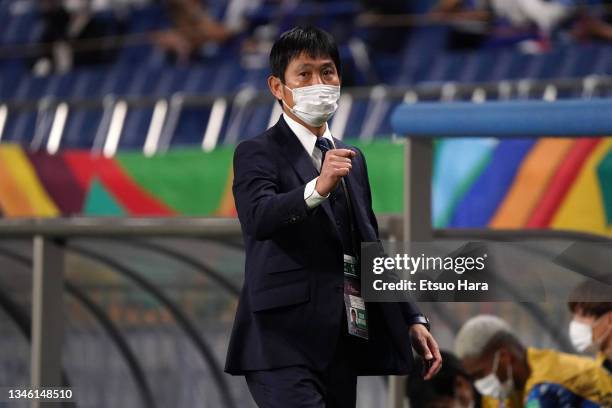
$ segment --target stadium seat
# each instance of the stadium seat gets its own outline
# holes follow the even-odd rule
[[[27,72],[25,60],[13,58],[0,62],[0,103],[38,101],[49,98],[82,102],[71,104],[62,139],[61,147],[91,148],[97,133],[104,135],[113,102],[127,98],[154,98],[145,103],[129,104],[119,143],[119,149],[142,149],[151,121],[156,100],[176,101],[169,104],[160,142],[168,147],[201,143],[208,124],[212,101],[195,107],[176,103],[178,96],[238,94],[245,89],[266,90],[267,66],[243,67],[238,57],[241,37],[187,67],[177,67],[169,63],[163,53],[151,45],[135,44],[121,48],[114,63],[95,67],[77,67],[71,72],[38,77]],[[481,50],[452,52],[445,49],[449,27],[441,26],[416,27],[406,32],[406,41],[400,54],[386,54],[371,48],[368,57],[372,67],[356,62],[346,39],[367,36],[367,29],[353,27],[350,22],[357,10],[352,2],[335,1],[325,5],[325,15],[319,23],[342,35],[341,51],[345,67],[345,84],[352,86],[383,82],[388,85],[405,86],[421,83],[473,83],[523,79],[580,78],[593,74],[604,75],[612,73],[612,47],[604,44],[577,44],[557,45],[552,51],[537,55],[523,54],[509,47],[485,48]],[[272,107],[251,102],[241,105],[230,99],[223,116],[218,144],[235,143],[266,128]],[[368,137],[390,133],[388,115],[396,101],[355,100],[350,111],[344,137]],[[30,144],[36,134],[40,140],[49,127],[49,112],[38,112],[40,104],[36,103],[27,111],[10,108],[2,140]],[[0,44],[34,43],[42,27],[37,14],[30,10],[14,16],[5,2],[0,4],[0,23],[6,27],[0,34]],[[156,3],[131,10],[127,26],[127,33],[136,34],[171,27],[165,8]],[[297,23],[308,17],[321,15],[321,3],[313,1],[306,1],[298,4],[277,23],[280,29]],[[274,19],[275,11],[264,4],[249,17],[269,21]],[[226,8],[225,2],[216,0],[208,3],[210,14],[222,19]],[[366,123],[363,116],[373,113],[375,118]],[[576,93],[558,92],[557,97],[567,97]],[[112,14],[98,14],[98,18],[112,18]],[[86,100],[97,100],[97,103],[81,104]],[[465,99],[472,95],[458,95]]]

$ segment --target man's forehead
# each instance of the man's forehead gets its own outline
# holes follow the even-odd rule
[[[302,52],[294,57],[289,61],[289,65],[295,66],[308,65],[318,66],[323,65],[330,64],[334,64],[332,57],[323,55],[321,56],[312,56],[305,52]]]

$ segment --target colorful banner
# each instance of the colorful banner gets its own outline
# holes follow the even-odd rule
[[[612,138],[593,138],[575,139],[543,138],[538,140],[442,139],[435,143],[433,186],[433,223],[438,228],[468,227],[473,228],[545,228],[568,229],[612,236]],[[1,144],[0,149],[0,217],[50,217],[80,215],[97,216],[236,216],[231,189],[233,148],[223,147],[207,153],[196,148],[175,150],[153,157],[146,157],[139,152],[122,152],[112,159],[92,155],[85,151],[69,151],[54,155],[28,152],[17,145]],[[403,144],[381,139],[370,143],[350,142],[360,148],[366,156],[372,189],[374,211],[378,213],[401,213],[403,206]]]

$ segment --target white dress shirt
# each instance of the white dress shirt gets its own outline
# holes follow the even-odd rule
[[[288,126],[297,137],[311,159],[315,168],[320,171],[322,164],[322,153],[320,149],[315,146],[317,138],[310,130],[287,115],[283,112],[283,117]],[[316,190],[315,188],[318,177],[317,177],[307,183],[304,192],[304,200],[309,208],[313,208],[319,205],[329,197],[329,193],[325,196],[321,196]],[[333,139],[329,127],[326,123],[326,128],[324,134],[320,137],[324,137],[331,141],[333,146]]]

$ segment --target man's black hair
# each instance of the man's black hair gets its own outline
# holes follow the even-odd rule
[[[470,381],[469,377],[464,370],[458,358],[449,351],[441,350],[443,364],[440,370],[431,380],[427,381],[423,380],[423,373],[426,368],[422,358],[415,358],[412,373],[409,377],[406,386],[406,393],[409,398],[411,407],[426,408],[433,406],[437,406],[436,401],[440,398],[455,398],[456,384],[457,377],[463,377],[466,381]],[[475,403],[475,407],[480,407],[480,399],[474,390]]]
[[[285,82],[285,72],[287,67],[292,59],[297,57],[303,53],[313,58],[322,57],[327,57],[331,58],[335,65],[339,76],[341,76],[341,64],[337,45],[333,37],[325,31],[319,28],[312,26],[297,26],[290,30],[283,33],[280,37],[274,44],[270,53],[269,61],[272,75],[280,78],[283,83]]]
[[[569,296],[568,306],[571,312],[580,314],[591,317],[598,318],[612,311],[612,303],[610,293],[610,285],[602,284],[591,279],[589,279],[582,282],[572,290]]]

